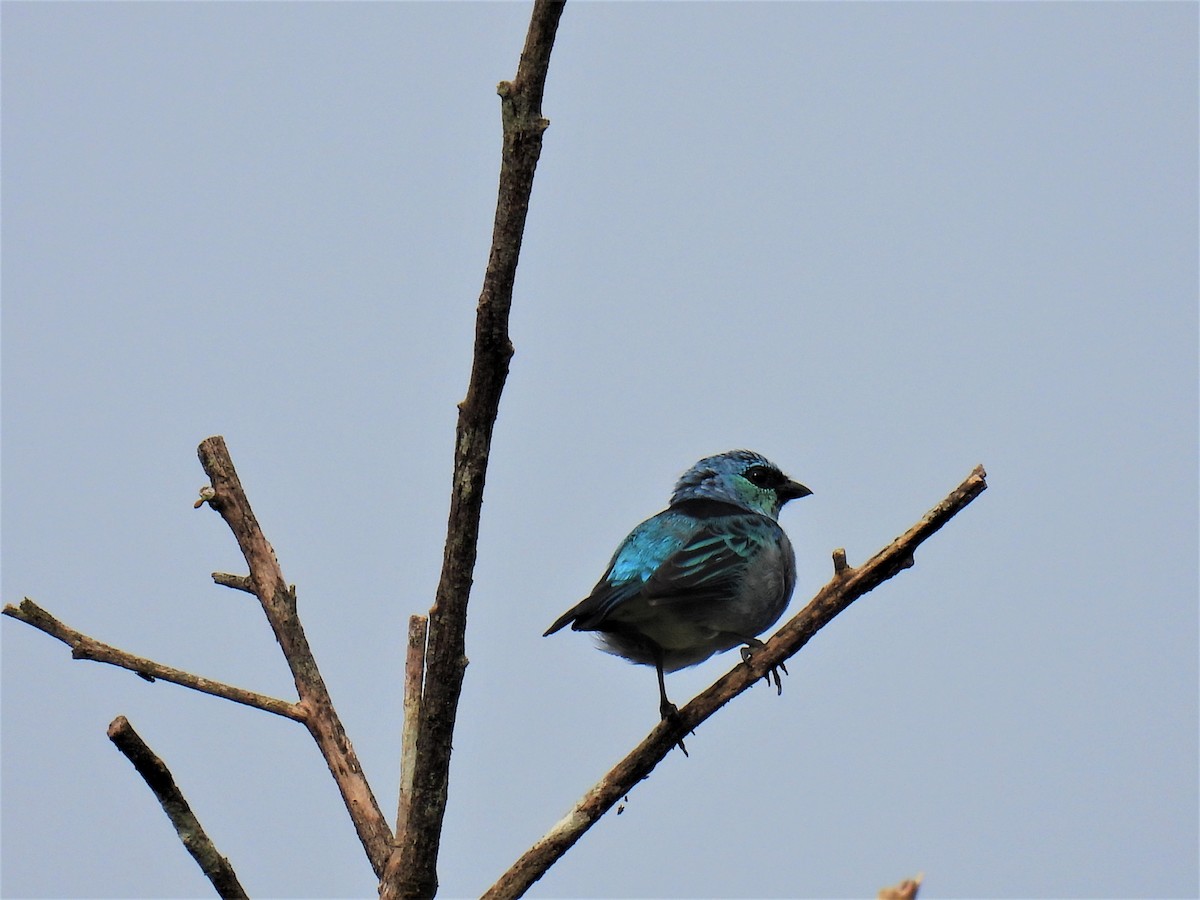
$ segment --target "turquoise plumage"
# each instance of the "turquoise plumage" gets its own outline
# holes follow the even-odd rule
[[[571,623],[573,630],[597,632],[603,649],[632,661],[657,668],[661,716],[666,719],[677,712],[666,696],[663,673],[687,667],[739,645],[762,646],[757,636],[779,620],[790,599],[796,580],[794,551],[788,538],[776,520],[785,502],[812,494],[808,488],[788,478],[772,462],[752,451],[735,450],[700,460],[679,479],[667,509],[637,526],[623,541],[591,594],[563,615],[544,633],[548,636]]]

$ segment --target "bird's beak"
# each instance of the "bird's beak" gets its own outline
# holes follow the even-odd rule
[[[795,481],[789,480],[775,490],[782,503],[790,500],[802,498],[813,493],[809,488]]]

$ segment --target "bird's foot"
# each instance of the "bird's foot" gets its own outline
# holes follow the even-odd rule
[[[664,696],[660,704],[660,714],[662,719],[677,727],[682,727],[681,718],[677,706],[669,701]],[[677,739],[676,744],[685,756],[689,756],[682,737]]]
[[[782,689],[781,679],[779,673],[781,669],[785,676],[788,672],[784,663],[782,661],[776,666],[771,668],[763,678],[769,683],[773,680],[777,689],[777,696],[781,696]]]
[[[763,676],[765,681],[769,684],[773,681],[777,689],[777,695],[781,695],[782,691],[781,679],[779,673],[780,669],[786,675],[788,671],[785,664],[781,661],[777,665],[770,668]],[[763,642],[756,638],[747,639],[747,645],[741,648],[742,661],[748,664],[756,652],[765,646]]]

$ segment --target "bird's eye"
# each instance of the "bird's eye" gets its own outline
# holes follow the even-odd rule
[[[765,466],[755,465],[746,470],[743,475],[746,479],[756,486],[762,488],[768,488],[776,486],[782,482],[783,478],[781,473]]]

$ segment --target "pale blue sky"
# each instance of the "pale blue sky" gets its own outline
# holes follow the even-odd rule
[[[860,896],[924,870],[924,898],[1197,895],[1197,5],[1193,4],[578,4],[564,14],[544,102],[549,119],[511,316],[515,355],[489,472],[441,871],[444,897],[477,895],[657,721],[654,674],[597,652],[584,635],[540,633],[589,590],[627,529],[664,506],[676,476],[702,455],[742,446],[763,452],[816,492],[782,514],[801,566],[794,611],[830,576],[835,546],[862,562],[983,462],[991,488],[917,555],[917,565],[837,618],[793,661],[782,698],[757,688],[721,712],[592,832],[531,892],[531,897]],[[455,411],[466,385],[474,312],[490,235],[500,141],[496,82],[514,75],[528,5],[3,3],[3,601],[29,595],[74,627],[135,652],[269,694],[292,696],[287,670],[253,600],[210,584],[210,571],[242,569],[234,543],[216,515],[190,506],[203,479],[194,445],[222,433],[289,580],[333,696],[385,810],[395,807],[403,633],[409,613],[427,610],[440,567]],[[61,645],[8,619],[3,622],[3,895],[11,897],[195,897],[211,893],[148,791],[104,736],[108,721],[123,713],[161,755],[252,896],[367,897],[376,883],[314,747],[296,724],[68,657]],[[682,703],[736,663],[733,653],[669,678],[671,696]]]

